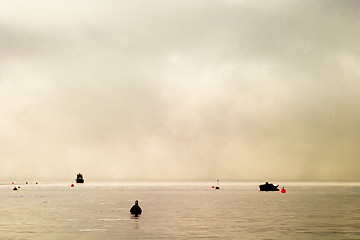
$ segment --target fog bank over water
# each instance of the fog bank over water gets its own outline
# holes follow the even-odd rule
[[[294,1],[280,0],[260,1],[166,1],[162,0],[86,1],[53,0],[49,1],[15,1],[0,1],[0,181],[33,179],[42,181],[74,179],[76,172],[83,172],[85,180],[104,181],[214,180],[219,179],[227,181],[360,181],[360,109],[358,104],[360,96],[360,1]]]

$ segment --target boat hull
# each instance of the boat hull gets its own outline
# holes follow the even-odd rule
[[[279,185],[267,184],[262,184],[264,185],[259,185],[260,192],[261,191],[279,191],[278,186]]]

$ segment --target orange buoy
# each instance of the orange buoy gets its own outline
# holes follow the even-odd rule
[[[282,193],[286,193],[286,190],[283,188],[285,187],[283,187],[280,192]]]
[[[74,187],[74,184],[71,184],[71,187]]]

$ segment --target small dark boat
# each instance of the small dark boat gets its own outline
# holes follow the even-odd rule
[[[82,174],[80,173],[77,174],[76,183],[84,183],[84,179]]]
[[[278,186],[280,185],[275,185],[271,183],[266,182],[265,184],[259,185],[260,191],[279,191]]]

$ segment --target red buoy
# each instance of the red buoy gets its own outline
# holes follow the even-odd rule
[[[280,192],[282,193],[286,193],[286,190],[283,188],[285,187],[283,187]]]
[[[74,184],[71,184],[71,187],[74,187]]]
[[[25,183],[28,184],[28,182]]]
[[[214,186],[211,187],[214,188]]]
[[[14,182],[11,183],[14,184]]]

